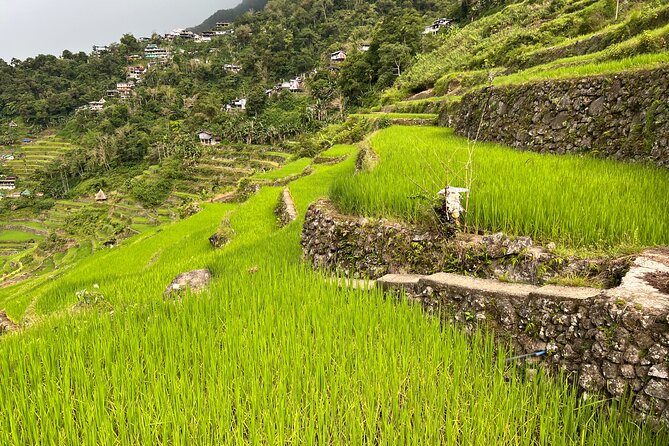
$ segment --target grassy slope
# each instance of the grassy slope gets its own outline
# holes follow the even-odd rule
[[[67,308],[73,301],[72,291],[96,283],[114,309],[112,314],[103,306],[73,316],[56,314],[25,333],[4,337],[0,343],[2,391],[0,397],[0,442],[7,444],[185,444],[299,444],[397,442],[417,444],[569,444],[667,444],[666,435],[652,433],[623,418],[614,406],[603,412],[597,402],[579,406],[574,391],[560,380],[537,378],[527,383],[514,379],[488,341],[478,337],[471,343],[464,335],[424,316],[420,308],[384,299],[379,293],[339,290],[301,266],[299,240],[302,218],[280,230],[272,213],[280,188],[266,188],[242,205],[211,205],[190,219],[143,234],[123,248],[95,254],[44,289],[36,288],[42,313]],[[161,291],[176,271],[208,265],[216,277],[210,293],[176,302],[162,302]],[[334,178],[353,174],[353,156],[338,166],[315,166],[315,173],[289,185],[302,217],[309,202],[326,193]],[[227,213],[237,236],[222,252],[214,252],[207,246],[206,237]],[[255,275],[246,271],[256,266]]]
[[[508,69],[514,74],[495,80],[505,84],[560,78],[606,74],[628,70],[656,68],[667,64],[669,43],[669,11],[665,2],[650,0],[623,4],[619,19],[615,20],[615,9],[608,0],[568,0],[560,2],[538,2],[526,1],[503,8],[496,13],[465,25],[449,33],[438,36],[437,49],[418,55],[414,65],[399,78],[394,88],[387,92],[384,101],[394,102],[412,92],[433,87],[438,95],[446,94],[440,84],[460,79],[467,88],[488,83],[487,76],[480,76],[482,72],[495,76]]]
[[[482,229],[493,231],[500,230],[521,235],[530,235],[542,241],[559,241],[571,247],[610,248],[625,245],[633,247],[669,244],[669,172],[658,168],[583,157],[519,152],[509,148],[491,144],[478,144],[474,153],[470,224]],[[371,143],[380,156],[381,162],[374,171],[350,177],[341,177],[333,185],[332,196],[342,210],[359,214],[401,218],[418,222],[425,213],[417,196],[426,195],[432,197],[447,183],[456,186],[464,186],[464,169],[470,144],[466,139],[454,136],[450,130],[441,128],[393,127],[377,133]]]

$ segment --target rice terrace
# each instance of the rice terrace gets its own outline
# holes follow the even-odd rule
[[[120,445],[337,444],[488,445],[669,445],[669,7],[662,0],[508,0],[322,1],[244,0],[226,4],[198,26],[142,36],[119,33],[109,45],[80,35],[86,49],[18,58],[20,47],[2,44],[0,59],[0,409],[0,445]],[[167,26],[156,16],[146,30]],[[108,17],[121,32],[127,23]],[[68,12],[84,21],[85,10]],[[54,52],[44,47],[25,54]]]

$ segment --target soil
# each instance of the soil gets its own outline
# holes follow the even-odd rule
[[[647,273],[644,277],[647,283],[657,289],[662,293],[669,295],[669,273],[659,272],[654,272],[652,273]]]

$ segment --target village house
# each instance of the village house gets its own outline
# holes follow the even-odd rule
[[[101,188],[96,194],[94,198],[95,198],[95,201],[100,202],[105,201],[107,200],[107,196]]]
[[[368,44],[364,44],[360,45],[359,48],[358,48],[360,52],[365,52],[369,51],[370,47],[370,45]]]
[[[12,120],[13,121],[10,121],[8,125],[11,128],[15,128],[19,126]]]
[[[220,139],[214,137],[214,135],[210,132],[202,130],[198,134],[199,139],[201,144],[206,145],[217,145],[220,141]]]
[[[89,102],[87,108],[92,111],[98,112],[103,110],[106,103],[106,100],[102,97],[99,101],[95,101]]]
[[[13,176],[0,176],[0,190],[13,190],[17,187],[16,186],[17,177]]]
[[[347,57],[346,53],[343,51],[336,51],[338,52],[331,53],[330,58],[331,62],[336,63],[340,63],[345,61]]]
[[[181,30],[178,36],[179,38],[186,40],[192,40],[196,39],[197,35],[191,31],[185,30]]]
[[[139,60],[143,57],[142,56],[135,54],[133,55],[128,55],[126,59],[130,62],[134,61]]]
[[[243,98],[237,98],[225,106],[225,110],[226,112],[235,111],[245,111],[246,107],[247,99]]]
[[[134,86],[135,85],[131,82],[124,82],[120,83],[116,83],[116,90],[118,94],[121,99],[127,99],[131,97]]]
[[[118,96],[119,93],[118,90],[114,89],[109,89],[111,90],[107,90],[106,93],[107,97],[111,98],[112,97]]]
[[[305,89],[304,81],[305,82],[306,75],[302,75],[286,81],[276,84],[273,88],[265,90],[265,95],[271,96],[282,91],[289,91],[295,93],[303,92]]]
[[[156,44],[148,44],[145,49],[145,57],[149,59],[158,59],[165,60],[169,58],[170,54],[167,49],[158,47]]]
[[[147,71],[147,68],[141,65],[137,65],[139,66],[132,66],[128,68],[128,79],[139,80],[143,74],[144,75]]]
[[[454,21],[454,19],[442,18],[433,22],[430,26],[426,27],[422,34],[426,35],[430,34],[432,35],[436,34],[443,28],[447,28],[451,26]]]
[[[230,72],[237,74],[241,72],[242,68],[241,66],[232,64],[225,64],[224,66],[224,70]]]
[[[99,45],[95,45],[91,48],[93,48],[93,53],[94,55],[98,55],[102,53],[103,52],[109,51],[109,47],[105,45],[101,46]]]

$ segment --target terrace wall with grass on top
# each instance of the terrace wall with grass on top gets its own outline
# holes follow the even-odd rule
[[[305,215],[302,239],[304,258],[315,266],[348,277],[365,277],[375,279],[384,289],[399,291],[431,312],[474,331],[477,324],[487,324],[502,342],[512,344],[517,354],[545,351],[542,361],[552,367],[574,373],[579,387],[586,392],[603,393],[614,398],[633,394],[635,410],[669,426],[669,296],[642,283],[650,265],[659,268],[663,277],[669,278],[669,250],[649,251],[633,260],[628,257],[620,262],[561,258],[539,247],[534,247],[527,237],[510,238],[497,233],[484,237],[450,238],[418,228],[384,220],[341,215],[325,200],[311,205]],[[582,273],[585,279],[599,279],[607,289],[546,285],[548,278]]]
[[[486,278],[540,285],[546,283],[586,283],[608,288],[619,285],[621,277],[629,270],[630,258],[624,257],[619,259],[603,258],[584,259],[573,256],[560,256],[545,248],[535,245],[530,237],[510,237],[502,233],[489,234],[484,236],[459,233],[455,238],[425,227],[413,226],[384,219],[366,218],[341,214],[325,199],[311,205],[306,212],[301,241],[305,258],[319,268],[327,269],[352,278],[377,278],[386,274],[402,273],[431,274],[437,272],[453,272]]]
[[[645,161],[669,168],[669,67],[654,70],[623,73],[615,75],[552,81],[486,88],[465,95],[457,107],[448,111],[447,124],[455,128],[456,133],[473,138],[478,134],[480,140],[500,142],[519,149],[548,153],[588,153],[596,156],[622,160]]]

